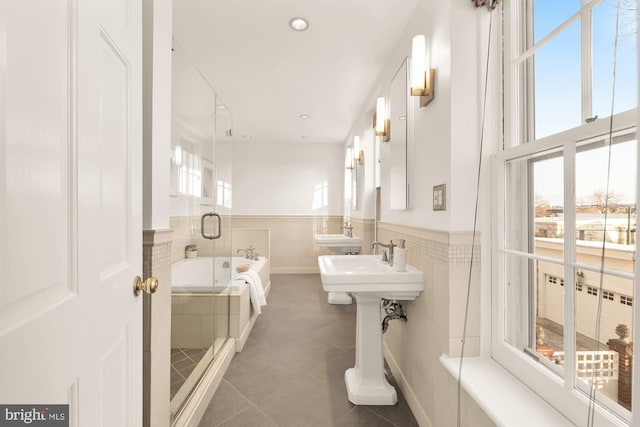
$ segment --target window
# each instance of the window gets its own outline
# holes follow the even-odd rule
[[[315,210],[328,207],[328,181],[324,180],[314,186],[313,194],[312,209]]]
[[[618,332],[633,327],[633,295],[635,283],[636,221],[636,196],[638,145],[636,137],[637,97],[637,1],[620,7],[618,48],[616,72],[615,98],[612,105],[613,47],[617,0],[569,0],[558,2],[547,0],[530,0],[522,2],[504,2],[505,14],[504,45],[504,92],[505,96],[504,147],[498,155],[495,186],[501,196],[494,216],[497,235],[494,257],[497,270],[494,297],[493,356],[575,423],[587,418],[589,394],[594,386],[597,425],[612,425],[604,414],[612,414],[630,424],[631,409],[624,392],[618,395],[618,385],[626,382],[618,377],[619,353],[606,343],[619,338]],[[543,329],[545,354],[537,352]],[[640,333],[630,332],[632,342],[640,342]],[[625,374],[640,379],[637,373],[627,370]],[[620,295],[620,304],[610,304]],[[546,358],[550,346],[554,356]]]
[[[624,305],[631,306],[633,306],[633,298],[628,296],[622,295],[620,297],[620,303]]]
[[[197,197],[201,197],[202,188],[201,171],[201,158],[198,156],[182,148],[181,161],[178,167],[178,194]]]
[[[217,189],[216,193],[217,193],[216,203],[218,207],[232,208],[232,187],[230,183],[222,180],[217,180]]]
[[[614,301],[614,294],[611,292],[607,291],[603,291],[603,299],[605,300]]]

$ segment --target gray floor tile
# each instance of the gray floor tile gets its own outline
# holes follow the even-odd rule
[[[356,335],[355,321],[350,322],[339,320],[335,320],[327,325],[312,332],[310,336],[317,340],[331,345],[343,350],[355,349]]]
[[[256,400],[256,405],[280,426],[300,426],[333,425],[351,409],[352,405],[346,400],[346,396],[338,396],[328,387],[311,378],[304,375],[299,375],[287,385],[278,389],[273,393]]]
[[[222,380],[200,423],[200,426],[216,426],[230,419],[253,406],[250,401],[246,399],[243,395],[236,390],[226,381]]]
[[[193,368],[195,365],[194,361],[188,358],[187,358],[180,361],[173,363],[172,366],[177,370],[181,372],[188,368],[194,369]]]
[[[399,427],[418,427],[418,424],[406,401],[406,400],[396,387],[398,394],[398,404],[391,406],[366,406],[366,408]]]
[[[221,424],[217,427],[277,427],[279,426],[266,415],[254,407],[251,407]],[[199,427],[214,427],[212,426],[200,424]]]
[[[259,398],[264,395],[272,393],[278,388],[294,380],[301,373],[294,369],[281,363],[275,363],[270,360],[263,360],[260,358],[255,358],[239,366],[229,369],[226,373],[224,378],[247,398],[252,401]]]
[[[344,417],[336,424],[336,427],[397,427],[388,421],[383,419],[374,413],[370,411],[365,407],[357,406]]]

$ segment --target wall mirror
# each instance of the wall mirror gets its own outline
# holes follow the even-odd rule
[[[410,109],[408,105],[408,89],[409,58],[406,58],[391,81],[389,106],[391,127],[389,156],[390,210],[406,210],[409,206],[408,157]]]

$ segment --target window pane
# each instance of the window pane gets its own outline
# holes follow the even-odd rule
[[[581,125],[581,57],[580,20],[572,25],[538,50],[534,57],[535,88],[534,92],[535,100],[535,138],[537,139]]]
[[[506,263],[505,308],[505,341],[519,350],[539,354],[539,360],[549,367],[558,372],[560,364],[553,358],[563,351],[564,330],[562,316],[564,301],[564,283],[561,279],[562,273],[553,276],[540,274],[538,266],[542,261],[510,254],[505,256]],[[562,271],[562,267],[554,264],[549,264],[548,272],[556,268]],[[556,314],[559,318],[551,317]]]
[[[565,0],[561,1],[553,0],[533,0],[534,24],[534,42],[535,44],[570,17],[579,11],[581,4],[580,0]]]
[[[600,284],[601,277],[598,273],[576,270],[576,362],[576,377],[588,385],[595,384],[596,388],[606,396],[628,409],[630,408],[631,373],[631,365],[625,362],[626,351],[632,349],[628,339],[632,331],[634,297],[633,292],[633,281],[609,275],[602,276],[602,290]],[[598,304],[600,304],[600,322],[597,328]],[[598,334],[596,343],[596,331]]]
[[[611,116],[613,65],[613,55],[615,39],[616,13],[616,4],[620,5],[618,25],[618,37],[616,61],[616,88],[614,104],[614,114],[637,107],[637,77],[638,73],[637,44],[637,31],[638,27],[637,14],[638,5],[637,0],[606,0],[594,10],[592,20],[593,42],[593,61],[592,65],[593,79],[593,115],[597,115],[601,118]]]
[[[532,158],[515,159],[507,162],[506,175],[506,187],[507,200],[505,216],[506,235],[506,245],[508,249],[550,257],[563,259],[564,221],[563,205],[564,191],[564,175],[563,159],[558,151],[549,151]]]
[[[533,171],[534,207],[535,253],[543,256],[562,259],[564,255],[564,175],[563,157],[559,157],[558,154],[551,154],[546,157],[532,161]]]
[[[529,235],[529,197],[528,192],[529,186],[528,182],[529,178],[529,159],[516,159],[506,162],[505,173],[505,194],[506,198],[505,209],[505,248],[528,253],[532,253],[531,242]]]
[[[554,357],[558,357],[555,353],[564,351],[564,302],[565,288],[563,266],[539,260],[536,260],[536,267],[537,280],[536,285],[536,316],[537,350],[539,353],[543,353],[551,360],[555,361]]]
[[[505,257],[505,273],[506,277],[505,284],[505,341],[520,350],[527,348],[535,348],[535,333],[532,318],[533,308],[531,294],[535,291],[533,274],[535,274],[534,261],[526,258],[515,255],[507,254]]]
[[[633,140],[611,144],[611,153],[609,187],[609,195],[606,194],[609,156],[609,147],[602,142],[580,146],[576,158],[576,250],[578,262],[600,266],[601,260],[603,239],[607,241],[604,263],[606,268],[630,272],[634,269],[633,257],[635,252],[636,226],[636,190],[637,174],[636,165],[637,141]],[[607,205],[606,228],[605,233],[605,205]]]

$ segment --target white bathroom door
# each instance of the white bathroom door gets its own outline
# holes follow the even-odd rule
[[[142,179],[142,81],[141,0],[0,0],[0,405],[13,404],[31,405],[70,404],[71,426],[139,426],[142,422],[142,298],[133,296],[133,277],[142,272]]]

